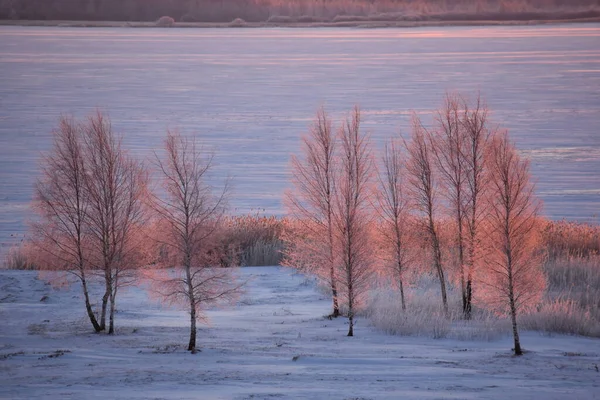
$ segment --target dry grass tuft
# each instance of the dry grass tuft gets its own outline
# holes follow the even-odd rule
[[[4,269],[15,270],[32,270],[36,269],[31,252],[31,246],[27,242],[23,242],[19,244],[12,246],[6,253],[4,258],[3,267]]]

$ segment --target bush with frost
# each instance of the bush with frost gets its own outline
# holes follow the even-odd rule
[[[156,25],[160,27],[171,27],[174,25],[175,21],[172,17],[167,16],[163,16],[156,21]]]
[[[246,21],[240,18],[235,18],[230,24],[231,27],[242,27],[246,25]]]

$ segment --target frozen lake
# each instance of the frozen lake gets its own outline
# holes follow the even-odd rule
[[[126,146],[147,157],[160,145],[167,128],[178,128],[187,133],[198,133],[206,143],[217,148],[217,176],[232,175],[235,190],[231,207],[237,212],[264,209],[267,214],[283,214],[281,196],[286,185],[289,154],[298,150],[299,137],[307,128],[317,108],[323,103],[337,120],[355,104],[362,106],[364,123],[379,146],[385,137],[407,131],[411,110],[421,113],[427,122],[432,110],[438,107],[446,90],[457,90],[473,95],[480,90],[491,108],[494,120],[510,131],[519,148],[531,156],[539,194],[545,202],[544,212],[548,217],[598,221],[600,203],[600,23],[549,26],[416,28],[410,29],[160,29],[0,27],[0,243],[11,241],[11,234],[23,234],[40,152],[50,147],[50,133],[61,113],[81,117],[99,108],[110,114],[115,130],[124,134]]]

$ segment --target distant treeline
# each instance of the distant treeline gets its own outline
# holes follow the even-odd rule
[[[600,0],[0,0],[0,19],[27,20],[115,21],[154,21],[163,16],[170,16],[177,22],[229,22],[238,17],[248,22],[324,22],[346,20],[350,17],[376,19],[405,20],[516,20],[595,17],[600,16]]]

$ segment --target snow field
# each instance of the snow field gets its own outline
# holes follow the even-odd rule
[[[94,334],[84,314],[83,302],[77,286],[59,290],[38,279],[34,271],[0,271],[0,398],[21,399],[107,399],[395,399],[404,398],[427,399],[591,399],[600,398],[600,340],[558,335],[550,337],[531,332],[522,332],[522,342],[527,353],[522,357],[511,357],[511,338],[506,334],[479,340],[435,339],[419,336],[392,336],[375,329],[366,318],[359,318],[353,339],[346,337],[346,319],[327,320],[324,316],[330,312],[330,300],[316,288],[312,280],[283,267],[252,267],[239,270],[241,279],[251,278],[236,308],[209,311],[210,324],[198,331],[199,354],[192,355],[185,351],[188,335],[188,317],[186,313],[164,307],[152,300],[142,288],[128,288],[117,300],[116,335]]]

